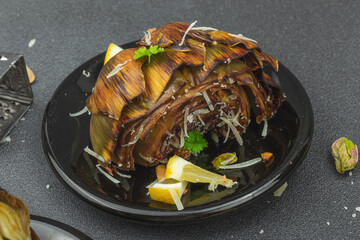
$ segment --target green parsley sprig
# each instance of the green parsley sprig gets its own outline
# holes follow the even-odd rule
[[[182,148],[189,150],[190,153],[200,153],[203,149],[207,147],[208,145],[207,141],[205,140],[199,130],[193,130],[189,132],[188,133],[188,137],[185,138],[185,140],[184,147]]]
[[[151,56],[156,54],[160,52],[164,52],[164,50],[163,48],[159,48],[158,45],[154,45],[156,46],[151,46],[148,50],[146,47],[140,48],[136,51],[134,56],[133,57],[134,60],[136,60],[144,56],[148,56],[148,64],[150,64],[151,58]]]

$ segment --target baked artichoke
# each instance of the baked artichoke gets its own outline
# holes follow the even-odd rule
[[[92,113],[90,125],[90,135],[93,148],[96,153],[102,156],[104,161],[98,161],[110,174],[118,169],[125,170],[135,170],[135,163],[145,166],[153,166],[168,159],[168,155],[182,148],[188,132],[197,128],[203,133],[211,131],[225,138],[236,138],[241,145],[242,141],[240,135],[249,126],[251,111],[255,116],[258,124],[272,117],[285,98],[285,96],[275,81],[263,71],[263,66],[268,63],[277,71],[279,62],[265,53],[252,41],[240,35],[235,35],[222,31],[197,28],[192,29],[192,25],[180,22],[168,24],[157,29],[153,28],[136,44],[140,47],[123,50],[109,60],[100,71],[93,93],[87,100],[87,109]],[[140,48],[144,50],[156,46],[165,50],[151,56],[151,62],[146,56],[135,60],[132,58]]]
[[[19,198],[13,196],[0,188],[0,239],[25,240],[38,239],[35,234],[31,233],[30,226],[30,217],[29,212],[24,202]],[[32,239],[32,234],[34,236]]]

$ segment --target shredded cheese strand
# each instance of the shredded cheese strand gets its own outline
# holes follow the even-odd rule
[[[145,43],[148,45],[151,45],[151,34],[148,30],[147,33],[144,32],[145,35],[144,36]]]
[[[179,211],[184,209],[184,207],[178,195],[173,189],[169,189],[169,192],[174,201],[176,206]]]
[[[131,178],[131,175],[129,175],[123,174],[119,172],[115,172],[116,174],[122,177],[127,178]]]
[[[203,126],[205,126],[205,123],[201,117],[200,114],[198,114],[196,115]]]
[[[189,112],[189,107],[187,107],[185,108],[184,123],[184,132],[186,137],[190,137],[188,136],[187,127],[187,119]]]
[[[218,29],[211,27],[193,27],[192,30],[196,30],[207,31],[218,31]]]
[[[115,75],[120,71],[122,70],[124,65],[130,61],[132,60],[130,59],[131,60],[126,60],[124,63],[116,65],[112,71],[110,71],[106,77],[109,78]]]
[[[96,158],[102,162],[105,163],[105,161],[103,157],[92,150],[87,146],[88,147],[85,147],[84,151],[90,155]]]
[[[141,126],[138,133],[135,137],[133,141],[126,143],[128,144],[121,145],[121,147],[127,147],[136,143],[139,139],[141,134],[142,134],[144,127],[142,124]]]
[[[221,117],[219,118],[224,121],[229,126],[233,133],[240,146],[244,145],[243,144],[243,141],[239,133],[235,127],[228,119]]]
[[[180,138],[180,147],[181,149],[184,145],[185,140],[184,137],[184,132],[182,128],[181,127]]]
[[[87,112],[88,112],[88,108],[85,106],[83,109],[77,112],[73,113],[69,113],[69,116],[72,117],[76,117],[81,115]],[[90,112],[89,113],[90,115]]]
[[[264,124],[261,136],[264,137],[266,137],[268,132],[268,121],[266,120],[264,120]]]
[[[97,168],[103,175],[116,184],[120,183],[120,181],[110,175],[102,169],[101,168],[101,167],[98,163],[96,166]]]
[[[222,166],[224,166],[231,162],[236,156],[236,152],[234,152],[232,157],[227,160],[224,161],[219,164]]]
[[[210,110],[213,111],[214,111],[214,107],[206,91],[203,91],[202,93],[205,99],[206,103],[207,103]]]
[[[227,134],[226,135],[225,139],[223,143],[226,143],[228,139],[230,132],[230,127],[228,126]]]
[[[221,169],[239,169],[248,167],[256,164],[262,162],[262,159],[260,158],[257,158],[244,162],[236,164],[229,165],[223,166],[218,167]]]
[[[197,20],[195,21],[189,25],[189,26],[185,32],[183,36],[182,40],[179,45],[180,46],[182,46],[184,44],[185,38],[186,36],[193,27],[197,22]]]
[[[235,35],[237,34],[234,34],[228,33],[228,35],[239,38],[245,40],[251,41],[255,43],[257,43],[257,41],[253,39],[246,37],[241,34]]]

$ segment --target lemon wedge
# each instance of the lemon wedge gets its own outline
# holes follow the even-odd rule
[[[233,182],[231,179],[227,179],[226,176],[222,176],[206,170],[199,167],[195,165],[176,155],[169,159],[166,169],[165,175],[165,179],[174,179],[178,181],[186,181],[194,183],[209,183],[212,185],[222,185],[228,188],[232,188]]]
[[[176,204],[175,200],[173,194],[175,193],[178,197],[179,200],[182,196],[185,190],[187,185],[187,181],[177,181],[172,179],[168,179],[161,182],[157,182],[148,187],[148,190],[151,198],[154,200],[171,204]]]
[[[114,56],[118,53],[123,50],[122,48],[117,45],[113,43],[110,43],[109,47],[108,48],[105,56],[104,65]]]

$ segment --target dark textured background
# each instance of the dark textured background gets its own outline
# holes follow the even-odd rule
[[[86,233],[95,239],[241,239],[360,239],[360,211],[354,219],[355,207],[360,206],[360,190],[359,167],[353,171],[353,176],[337,174],[330,152],[331,143],[340,136],[345,136],[360,144],[359,120],[360,116],[358,105],[360,98],[358,91],[360,84],[359,50],[360,42],[360,1],[354,1],[195,1],[70,1],[25,0],[19,1],[0,0],[0,51],[12,52],[24,54],[27,64],[34,70],[37,79],[33,86],[35,100],[24,121],[11,133],[11,142],[0,145],[0,186],[25,200],[32,214],[48,217],[68,224]],[[313,144],[304,162],[288,181],[289,186],[279,199],[270,195],[244,209],[216,218],[206,223],[168,227],[145,226],[131,223],[97,209],[79,199],[61,184],[48,165],[43,153],[40,135],[42,116],[47,103],[55,89],[68,74],[85,61],[106,49],[110,41],[121,44],[141,38],[144,30],[174,21],[192,22],[198,19],[198,26],[210,26],[256,39],[264,50],[286,65],[301,81],[308,93],[312,102],[315,118],[315,128]],[[32,48],[28,47],[29,40],[36,38],[36,43]],[[45,188],[47,184],[51,185],[50,189]]]

